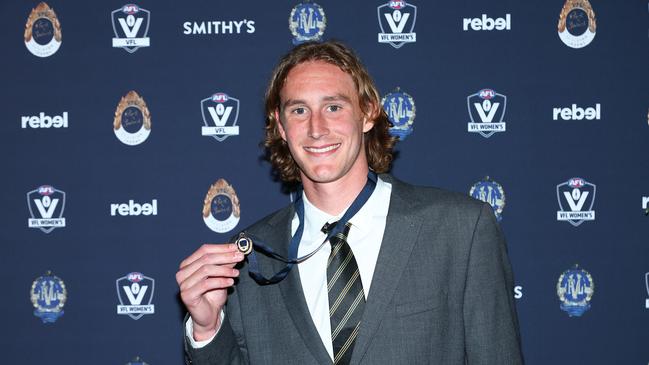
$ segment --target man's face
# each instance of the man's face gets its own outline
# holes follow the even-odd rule
[[[373,121],[368,121],[360,108],[358,96],[353,78],[336,66],[322,61],[312,61],[299,64],[290,71],[280,92],[280,109],[275,116],[281,121],[278,126],[281,136],[287,143],[292,155],[299,167],[303,183],[325,183],[337,181],[342,178],[365,178],[367,171],[367,161],[364,148],[363,133],[369,131],[373,126]]]

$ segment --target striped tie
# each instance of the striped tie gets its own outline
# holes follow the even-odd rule
[[[347,223],[343,232],[336,235],[330,239],[332,250],[328,260],[327,269],[327,281],[329,304],[329,311],[331,326],[334,355],[334,364],[348,364],[351,358],[354,345],[358,332],[365,303],[365,298],[357,264],[353,254],[347,242],[347,238],[351,225]]]

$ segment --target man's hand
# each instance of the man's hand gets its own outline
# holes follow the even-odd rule
[[[227,297],[227,289],[234,284],[234,278],[239,275],[239,271],[233,268],[237,263],[243,260],[244,256],[234,244],[205,244],[187,258],[181,262],[179,270],[175,276],[180,289],[181,299],[191,315],[193,323],[193,336],[196,341],[203,341],[213,337],[220,326],[220,312],[225,304]]]

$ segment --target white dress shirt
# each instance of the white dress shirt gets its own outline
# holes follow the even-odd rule
[[[350,219],[351,227],[347,241],[356,259],[365,295],[367,299],[385,229],[392,186],[378,178],[376,188],[364,206]],[[330,244],[325,244],[318,252],[305,261],[297,265],[299,270],[301,283],[310,314],[326,349],[333,360],[333,355],[327,286],[326,265],[331,249]],[[330,215],[322,211],[313,205],[303,192],[305,215],[304,229],[298,252],[298,258],[308,254],[319,246],[326,236],[321,230],[325,223],[337,222],[342,216],[344,212],[337,216]],[[193,336],[193,324],[191,318],[186,322],[186,334],[192,347],[201,348],[208,344],[216,335],[210,339],[203,341],[194,341]],[[299,220],[296,213],[292,221],[292,235],[296,231],[299,224]],[[224,311],[220,315],[224,320]]]

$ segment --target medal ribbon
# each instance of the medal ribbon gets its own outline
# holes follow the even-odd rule
[[[304,230],[304,202],[302,198],[302,191],[300,190],[294,203],[294,208],[299,220],[299,224],[296,231],[291,240],[288,251],[288,258],[284,258],[283,256],[276,253],[268,246],[256,239],[253,240],[253,244],[254,250],[247,256],[249,264],[249,275],[260,285],[265,285],[278,283],[286,277],[292,268],[294,264],[305,261],[319,251],[330,238],[343,231],[345,225],[364,205],[372,194],[376,186],[377,177],[376,173],[370,171],[364,187],[341,218],[336,224],[330,224],[324,240],[316,249],[308,254],[298,258],[298,249]],[[258,251],[270,257],[286,263],[285,267],[270,278],[266,278],[260,271],[260,266],[254,251]]]

